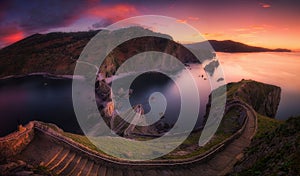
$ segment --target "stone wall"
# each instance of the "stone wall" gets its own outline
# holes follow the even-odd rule
[[[0,161],[12,156],[13,156],[19,153],[30,143],[34,136],[34,124],[32,121],[25,126],[23,127],[19,127],[19,130],[4,137],[1,137],[0,140]]]

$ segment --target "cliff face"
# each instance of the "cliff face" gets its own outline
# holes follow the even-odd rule
[[[0,58],[1,62],[0,69],[0,77],[11,75],[20,75],[39,72],[45,72],[55,74],[67,74],[72,75],[77,61],[83,49],[93,36],[94,37],[99,31],[90,31],[88,32],[83,32],[63,33],[59,32],[46,34],[35,34],[0,50]],[[174,56],[183,62],[196,62],[198,61],[192,53],[184,47],[174,42],[170,36],[163,34],[159,34],[140,27],[134,27],[127,29],[117,30],[118,35],[128,35],[128,29],[131,32],[137,32],[139,31],[144,34],[155,35],[160,37],[146,37],[136,38],[123,43],[117,47],[109,54],[100,68],[100,72],[106,77],[113,75],[121,64],[131,57],[139,53],[149,51],[154,51],[163,52]],[[162,62],[151,63],[158,67],[162,66],[166,68],[174,66],[174,63],[165,63],[160,60]],[[110,44],[109,32],[105,43]]]
[[[258,82],[251,80],[241,80],[243,81],[233,83],[229,83],[225,86],[227,86],[227,90],[226,94],[227,98],[227,102],[233,99],[238,99],[243,101],[253,107],[254,110],[258,113],[265,116],[273,118],[276,116],[276,113],[280,102],[281,88],[276,86]],[[204,118],[204,122],[205,122],[207,118],[210,111],[211,101],[211,95],[209,95],[209,99],[207,104],[206,107],[206,113]]]
[[[247,103],[252,106],[255,111],[262,115],[273,118],[277,115],[276,114],[280,101],[281,92],[281,88],[276,86],[257,82],[255,81],[248,80],[244,80],[239,83],[238,87],[234,88],[236,86],[229,86],[229,88],[233,88],[237,90],[232,94],[228,95],[236,98],[240,98],[241,99]]]
[[[279,87],[275,87],[272,91],[267,94],[265,100],[262,105],[258,110],[258,112],[269,117],[275,117],[279,104],[280,100],[281,90]],[[264,112],[266,113],[263,113]]]

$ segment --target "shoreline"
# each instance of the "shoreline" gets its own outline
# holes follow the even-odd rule
[[[58,75],[50,73],[44,72],[37,72],[33,73],[25,74],[16,75],[12,75],[1,77],[0,76],[0,81],[2,81],[12,79],[23,78],[33,76],[42,76],[46,78],[53,79],[84,79],[84,77],[79,75]]]

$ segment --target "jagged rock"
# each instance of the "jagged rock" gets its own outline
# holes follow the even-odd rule
[[[95,84],[95,89],[96,93],[100,98],[102,101],[106,101],[109,100],[111,91],[110,88],[110,86],[103,80],[99,81],[98,79]]]

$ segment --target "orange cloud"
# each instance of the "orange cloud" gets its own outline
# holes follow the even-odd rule
[[[179,23],[186,23],[187,21],[188,20],[180,19],[175,20]]]
[[[264,3],[260,3],[260,6],[263,8],[270,8],[272,6],[270,4]]]
[[[264,30],[265,28],[265,26],[255,25],[250,27],[252,28],[250,29],[257,30]]]
[[[264,32],[271,28],[272,28],[272,26],[264,24],[260,25],[255,25],[239,28],[233,29],[233,31],[240,33],[248,32],[248,33],[252,32],[250,33],[257,33]]]
[[[241,38],[252,38],[256,37],[254,34],[250,33],[244,33],[236,35]]]
[[[105,6],[101,5],[99,6],[93,7],[87,10],[87,14],[91,16],[97,17],[106,18],[114,20],[118,20],[134,15],[138,14],[138,12],[136,8],[132,5],[124,4],[117,4],[119,5],[109,6]]]
[[[203,36],[207,38],[212,39],[218,38],[224,36],[224,34],[222,33],[204,33]]]
[[[22,39],[25,37],[23,32],[21,31],[11,34],[8,35],[2,38],[2,41],[5,43],[13,43]]]
[[[197,21],[200,19],[197,17],[190,16],[185,19],[177,19],[176,21],[179,23],[187,23],[189,21]]]
[[[250,29],[244,28],[236,28],[238,29],[234,29],[234,31],[239,32],[248,31]]]

